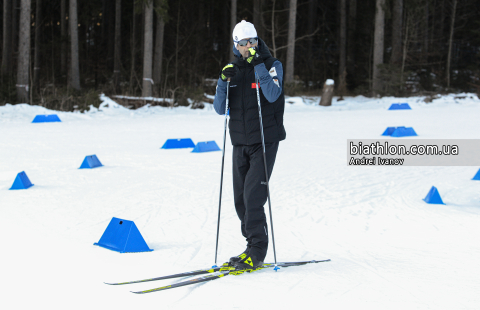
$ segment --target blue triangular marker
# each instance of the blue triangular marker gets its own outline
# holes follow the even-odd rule
[[[412,127],[398,126],[400,127],[387,127],[387,129],[383,132],[382,136],[402,137],[407,136],[417,136],[417,134]]]
[[[391,105],[388,110],[402,110],[411,109],[411,108],[408,103],[403,103],[397,104],[399,103],[395,103]]]
[[[436,187],[432,186],[432,187],[425,198],[423,199],[426,203],[433,204],[445,204],[442,200],[438,191]]]
[[[196,153],[205,152],[216,151],[220,151],[220,149],[216,143],[215,141],[208,141],[206,142],[198,142],[194,149],[193,148],[192,152],[198,152]]]
[[[96,155],[88,155],[90,156],[86,156],[79,169],[90,169],[103,166],[99,160]]]
[[[39,115],[35,116],[34,120],[31,122],[34,123],[53,122],[62,122],[56,114],[51,114],[53,115]]]
[[[395,131],[396,127],[387,127],[387,129],[383,132],[382,136],[391,136],[394,131]]]
[[[135,224],[134,222],[113,217],[98,243],[94,243],[94,245],[122,253],[133,252],[139,252],[154,251],[149,248]]]
[[[474,176],[472,180],[480,180],[480,169],[479,169],[475,176]]]
[[[391,134],[392,137],[396,137],[413,136],[418,136],[412,127],[405,127],[401,126],[403,127],[397,127],[395,131]]]
[[[161,148],[164,149],[187,148],[193,148],[196,146],[190,138],[186,138],[184,139],[168,139]]]
[[[18,173],[11,188],[9,189],[12,190],[27,189],[30,187],[34,185],[34,184],[31,183],[28,177],[24,171]]]

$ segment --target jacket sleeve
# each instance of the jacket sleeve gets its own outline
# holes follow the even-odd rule
[[[272,65],[270,71],[267,70],[264,63],[255,66],[255,71],[258,76],[260,83],[260,88],[265,97],[269,102],[273,102],[277,100],[281,94],[283,90],[283,67],[280,61],[276,60]]]
[[[217,83],[216,92],[213,104],[215,111],[220,115],[224,115],[225,113],[226,99],[227,86],[227,82],[224,81],[219,78]]]

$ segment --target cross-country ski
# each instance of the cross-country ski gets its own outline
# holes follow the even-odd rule
[[[235,271],[240,272],[245,271],[232,266],[227,263],[223,263],[220,267],[216,267],[186,272],[170,275],[139,280],[129,281],[124,282],[112,283],[105,282],[105,284],[110,285],[122,285],[139,283],[156,281],[161,280],[193,276],[195,275],[210,274],[217,272],[226,272],[231,273]],[[328,259],[326,260],[317,261],[313,260],[312,261],[292,262],[288,262],[276,263],[280,267],[284,267],[297,266],[314,263],[325,262],[331,261]],[[257,268],[256,270],[275,267],[275,263],[264,263],[262,266]],[[249,273],[251,269],[247,269]]]
[[[240,269],[233,267],[219,267],[211,269],[206,270],[202,273],[212,273],[205,276],[200,277],[183,281],[168,285],[156,288],[139,291],[132,291],[132,293],[138,294],[142,294],[161,291],[174,288],[205,282],[214,280],[222,278],[228,275],[240,275],[246,273],[250,273],[264,269],[271,268],[275,267],[275,264],[264,264],[260,266],[253,269]],[[300,266],[308,264],[324,262],[330,261],[330,259],[326,259],[328,260],[314,261],[295,262],[277,263],[277,266],[286,268],[287,267]],[[137,281],[135,282],[117,283],[120,284],[129,284],[143,282],[147,281]],[[194,275],[189,273],[185,273],[184,276]],[[168,276],[163,278],[163,279],[167,279]],[[172,277],[176,277],[179,275],[175,275]],[[201,274],[201,273],[197,273],[193,272],[196,274]],[[159,280],[160,278],[154,279]],[[149,281],[154,281],[150,279]]]

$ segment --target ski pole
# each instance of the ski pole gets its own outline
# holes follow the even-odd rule
[[[273,248],[274,254],[274,260],[275,266],[274,270],[276,271],[280,268],[277,265],[276,252],[275,245],[274,232],[272,214],[270,197],[269,186],[269,179],[268,175],[267,166],[265,146],[263,127],[262,115],[261,110],[261,105],[259,93],[259,81],[257,73],[255,71],[255,77],[257,98],[259,115],[260,127],[261,137],[262,141],[262,145],[264,164],[266,180],[267,192],[268,202],[269,208],[270,222],[272,237]]]
[[[220,188],[219,201],[219,208],[218,212],[217,229],[216,243],[215,258],[215,263],[214,268],[217,267],[217,253],[218,249],[219,231],[220,222],[221,206],[222,191],[223,179],[224,161],[225,155],[226,133],[227,123],[227,119],[229,100],[229,88],[230,78],[228,78],[227,83],[226,99],[225,110],[225,114],[224,131],[222,159],[221,172]]]

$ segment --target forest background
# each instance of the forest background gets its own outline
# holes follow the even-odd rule
[[[480,0],[322,0],[121,0],[0,0],[1,32],[1,67],[0,104],[31,103],[51,109],[68,111],[88,109],[90,105],[98,106],[100,92],[110,96],[158,97],[166,100],[149,101],[144,98],[133,103],[118,99],[123,104],[138,107],[146,103],[169,106],[188,105],[202,107],[201,101],[208,101],[204,94],[213,95],[220,69],[232,60],[232,32],[234,25],[244,19],[255,24],[259,37],[266,42],[273,56],[282,61],[284,68],[285,94],[290,95],[320,95],[326,79],[335,79],[335,95],[396,96],[425,95],[431,98],[440,93],[471,91],[480,93]]]

